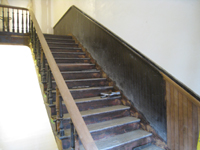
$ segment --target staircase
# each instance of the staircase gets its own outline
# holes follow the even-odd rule
[[[44,34],[45,37],[50,49],[59,68],[73,97],[90,132],[99,150],[116,150],[120,150],[124,149],[129,150],[133,149],[138,150],[143,149],[148,150],[152,149],[156,150],[160,150],[162,149],[151,144],[153,140],[152,137],[152,133],[142,130],[140,124],[140,119],[131,116],[130,111],[130,106],[126,106],[122,104],[123,99],[123,95],[112,96],[108,97],[101,97],[99,93],[105,93],[114,92],[118,90],[114,85],[101,69],[88,54],[75,40],[72,36],[60,36],[56,35]],[[67,110],[64,103],[62,103],[63,113],[64,113],[63,120],[65,135],[61,137],[55,130],[55,123],[51,122],[57,141],[60,145],[61,149],[70,149],[70,118]],[[55,101],[56,97],[56,93],[55,89],[56,85],[53,79],[52,84],[53,104],[46,103],[47,109],[51,120],[56,120],[56,106]],[[80,150],[84,149],[80,142]]]

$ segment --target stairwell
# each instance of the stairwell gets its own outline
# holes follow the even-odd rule
[[[124,149],[128,150],[135,149],[133,150],[148,149],[160,150],[162,149],[151,144],[153,142],[152,133],[142,130],[139,119],[130,114],[130,105],[123,104],[125,100],[122,94],[115,96],[101,97],[100,93],[107,93],[119,91],[119,90],[109,78],[105,74],[99,66],[95,62],[88,53],[78,42],[73,36],[62,36],[46,34],[44,35],[56,62],[70,91],[93,138],[99,150],[104,150],[111,149],[116,150],[116,149],[120,150]],[[53,105],[46,102],[46,106],[48,113],[51,118],[51,123],[53,131],[59,145],[60,149],[70,149],[70,117],[63,101],[62,104],[63,116],[64,134],[62,137],[56,129],[59,128],[56,124],[56,90],[55,92],[56,85],[53,77],[52,85]],[[80,142],[80,150],[84,149]]]

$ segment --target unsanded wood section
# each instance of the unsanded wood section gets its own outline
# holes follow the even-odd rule
[[[181,87],[165,75],[163,73],[163,76],[166,81],[166,91],[167,113],[167,141],[168,147],[172,150],[196,150],[198,138],[198,134],[200,130],[200,102]]]

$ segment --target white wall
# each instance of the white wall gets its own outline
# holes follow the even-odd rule
[[[200,1],[196,0],[150,0],[152,1],[144,0],[83,0],[72,0],[68,1],[64,0],[53,0],[53,25],[58,21],[71,5],[75,5],[82,10],[127,42],[167,71],[190,88],[200,96],[200,19]]]
[[[190,88],[199,95],[200,95],[200,53],[200,0],[125,0],[70,0],[32,0],[32,6],[38,21],[44,33],[53,33],[53,27],[57,22],[72,5],[75,5],[127,42],[167,71]],[[15,0],[7,0],[11,2]],[[21,0],[25,2],[29,0]]]

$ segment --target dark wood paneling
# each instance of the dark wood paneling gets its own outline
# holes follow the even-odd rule
[[[148,60],[144,58],[144,56],[140,55],[138,51],[130,46],[100,25],[79,10],[72,6],[70,9],[57,24],[54,28],[54,33],[58,35],[63,35],[72,34],[76,37],[92,56],[111,79],[116,82],[116,84],[123,92],[123,93],[146,118],[150,123],[150,124],[163,139],[166,140],[166,118],[165,87],[165,82],[162,76],[157,69],[150,64]]]

